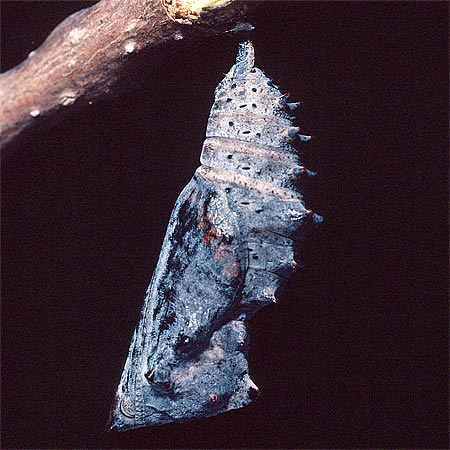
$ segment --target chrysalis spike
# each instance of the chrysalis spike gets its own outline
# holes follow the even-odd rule
[[[310,135],[303,135],[299,133],[298,132],[298,137],[301,142],[307,142],[311,140],[312,138],[312,136]]]
[[[319,226],[323,221],[323,217],[316,213],[313,213],[311,217],[313,222],[316,225],[314,226]]]
[[[279,106],[291,112],[295,111],[302,103],[301,101],[295,102],[289,102],[288,104],[287,99],[290,97],[291,93],[287,92],[281,96],[277,98],[277,102]]]
[[[267,81],[267,85],[276,89],[280,89],[280,86],[275,84],[274,84],[272,79],[271,79]]]
[[[299,133],[300,129],[299,127],[289,127],[287,130],[287,134],[290,139],[295,139],[295,137],[299,137],[297,138],[302,142],[307,142],[311,140],[313,136],[309,135],[304,135]]]
[[[305,173],[307,176],[312,178],[317,176],[319,174],[316,172],[312,171],[308,169],[307,170],[306,168]]]
[[[300,167],[294,167],[290,172],[295,178],[299,178],[300,176],[315,177],[317,174],[317,172],[312,171],[303,166],[298,166]]]
[[[299,134],[300,128],[298,127],[289,127],[287,130],[287,134],[290,139],[295,139],[296,136],[300,136]]]
[[[313,227],[311,228],[315,228],[320,225],[323,221],[323,217],[316,213],[315,213],[311,210],[306,210],[303,216],[305,223],[312,223]],[[309,232],[306,233],[309,234]]]
[[[293,176],[297,178],[298,177],[300,177],[304,172],[305,174],[306,168],[303,166],[299,166],[301,167],[295,167],[292,171]]]
[[[280,107],[285,108],[287,105],[287,100],[286,102],[287,97],[285,93],[277,98],[277,102]]]
[[[292,111],[294,111],[299,108],[299,106],[303,103],[300,101],[297,102],[289,103],[286,104],[288,108]]]

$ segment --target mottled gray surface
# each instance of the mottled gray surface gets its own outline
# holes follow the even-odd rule
[[[248,374],[246,320],[260,308],[276,300],[287,279],[295,268],[301,242],[310,230],[321,222],[321,218],[305,208],[297,181],[308,174],[301,164],[294,144],[303,140],[292,125],[291,109],[280,91],[254,64],[253,46],[248,42],[240,45],[237,61],[216,89],[215,100],[209,119],[199,168],[176,202],[170,221],[157,267],[147,292],[139,324],[134,334],[111,414],[111,429],[122,430],[211,416],[246,405],[257,395],[257,389]]]

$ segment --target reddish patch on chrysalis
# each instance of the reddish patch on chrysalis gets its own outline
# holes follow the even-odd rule
[[[231,261],[226,263],[223,270],[225,277],[232,279],[236,279],[240,276],[241,272],[241,270],[240,263],[238,259],[234,259]]]
[[[230,255],[231,251],[230,249],[230,245],[223,242],[220,242],[217,247],[214,253],[214,260],[219,261],[226,258]]]
[[[298,265],[296,261],[294,259],[291,263],[291,267],[295,269]]]
[[[211,394],[210,397],[210,398],[212,402],[216,402],[217,400],[217,396],[215,394]]]
[[[216,237],[217,239],[217,233],[214,227],[205,233],[203,239],[204,243],[208,245],[211,245],[211,241],[213,241]]]
[[[208,215],[204,215],[200,220],[198,223],[198,228],[204,231],[203,242],[207,245],[211,245],[212,241],[217,238],[220,234],[216,227],[214,227],[207,216]]]
[[[211,225],[207,218],[204,215],[200,220],[197,225],[199,229],[205,230],[209,228]]]

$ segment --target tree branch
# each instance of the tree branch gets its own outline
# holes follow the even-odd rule
[[[46,122],[53,117],[61,117],[62,110],[70,110],[78,106],[89,104],[127,89],[125,81],[145,57],[146,66],[150,65],[154,68],[159,68],[167,57],[184,42],[197,37],[220,34],[234,27],[245,14],[246,4],[235,0],[103,0],[91,7],[80,11],[70,16],[59,25],[36,51],[31,52],[26,60],[14,68],[0,75],[0,90],[1,146],[11,142],[32,124]]]

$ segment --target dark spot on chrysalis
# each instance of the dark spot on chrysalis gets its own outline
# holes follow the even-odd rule
[[[257,89],[256,88],[252,88],[252,90],[253,92],[257,92]]]
[[[228,103],[232,101],[232,98],[227,98],[226,101]]]
[[[233,157],[234,156],[230,154],[228,155],[227,156],[228,159],[232,159]]]
[[[255,108],[258,106],[254,103],[252,103],[252,107]]]
[[[234,236],[230,235],[224,235],[223,240],[226,244],[231,244],[233,242]]]
[[[257,138],[261,137],[261,134],[260,133],[256,133],[256,137],[259,137]]]
[[[187,346],[192,342],[190,337],[186,336],[187,335],[180,334],[175,345],[175,350],[178,351],[182,350],[186,350]]]
[[[226,189],[225,187],[225,192],[228,193],[232,192],[231,191],[231,188],[227,187]]]
[[[250,134],[250,131],[248,130],[244,131],[243,130],[243,134]]]
[[[233,126],[234,124],[231,120],[229,123],[229,126]]]
[[[162,305],[160,302],[159,304],[157,304],[154,310],[153,314],[153,318],[154,320],[161,309]]]
[[[247,107],[247,104],[243,104],[238,107],[242,108]]]
[[[168,329],[170,325],[174,323],[176,318],[176,314],[173,312],[170,313],[162,319],[160,327],[160,331],[163,331]]]
[[[233,83],[231,86],[232,90],[233,89],[237,87],[236,83]]]
[[[169,288],[164,290],[163,294],[164,298],[165,301],[169,302],[173,302],[174,300],[175,290],[171,287]]]

